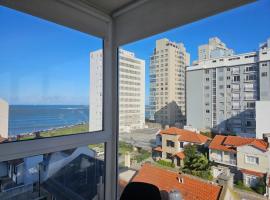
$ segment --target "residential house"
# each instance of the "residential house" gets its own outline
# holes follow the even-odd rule
[[[167,129],[159,131],[157,134],[156,139],[156,146],[157,146],[154,150],[154,157],[157,159],[172,160],[175,164],[177,166],[183,166],[183,159],[185,158],[184,151],[184,147],[189,144],[193,145],[197,145],[203,147],[207,145],[207,142],[211,139],[201,134],[187,130],[172,127]]]
[[[229,167],[234,174],[235,172],[235,177],[237,180],[242,179],[244,184],[248,186],[254,187],[258,182],[261,178],[266,178],[269,172],[269,161],[268,157],[269,155],[268,146],[268,142],[264,140],[260,139],[250,138],[245,138],[237,136],[229,136],[217,135],[212,141],[209,146],[209,159],[220,165],[225,165]]]
[[[173,190],[177,190],[180,194],[184,200],[194,200],[192,199],[201,200],[218,200],[222,191],[222,187],[214,183],[202,180],[191,176],[185,175],[170,171],[166,170],[153,166],[150,164],[144,164],[137,174],[133,179],[132,182],[142,182],[152,184],[158,187],[161,193],[162,199],[168,199],[168,194]]]

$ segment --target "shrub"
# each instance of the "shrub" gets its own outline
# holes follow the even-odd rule
[[[158,160],[157,163],[164,166],[169,167],[175,168],[175,164],[170,161],[162,160]]]

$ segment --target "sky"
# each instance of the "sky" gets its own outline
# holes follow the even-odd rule
[[[89,100],[89,52],[102,48],[102,40],[98,38],[22,13],[2,7],[0,8],[0,97],[6,100],[11,104],[88,104]],[[230,48],[234,49],[235,53],[242,53],[257,50],[260,43],[264,42],[270,35],[270,0],[260,0],[256,2],[213,16],[183,26],[121,47],[135,53],[137,57],[146,61],[146,104],[148,104],[149,90],[149,59],[155,47],[155,40],[163,38],[167,38],[172,41],[184,43],[187,50],[191,55],[191,61],[197,60],[197,49],[199,45],[207,43],[210,37],[218,37]]]

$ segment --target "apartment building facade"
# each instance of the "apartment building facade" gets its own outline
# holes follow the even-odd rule
[[[136,58],[134,53],[120,49],[119,52],[119,129],[120,133],[123,132],[128,132],[134,129],[144,128],[145,122],[145,61],[140,59]],[[102,61],[103,60],[102,49],[91,53],[90,70],[91,72],[90,79],[90,130],[101,130],[102,126],[102,74],[103,76],[102,70],[103,66]]]
[[[209,42],[208,44],[200,45],[198,48],[198,60],[200,61],[209,59],[233,55],[234,53],[234,51],[233,50],[228,48],[225,43],[222,42],[219,38],[215,37],[211,38],[209,38]]]
[[[7,102],[5,100],[1,99],[0,100],[0,143],[5,140],[8,139],[8,131],[9,125],[8,127],[9,111],[9,106]]]
[[[150,59],[150,101],[149,99],[150,107],[150,120],[152,120],[163,125],[181,126],[185,125],[186,118],[185,97],[185,76],[186,68],[190,63],[190,56],[187,52],[184,44],[172,42],[165,38],[156,41],[156,46],[154,50],[153,54]]]
[[[241,135],[252,137],[255,137],[256,128],[255,109],[256,100],[269,100],[270,84],[269,72],[270,67],[269,63],[270,59],[270,48],[266,45],[263,49],[262,46],[257,52],[253,52],[224,57],[217,58],[200,61],[187,69],[187,124],[199,129],[210,128],[216,132],[225,133],[235,133]]]

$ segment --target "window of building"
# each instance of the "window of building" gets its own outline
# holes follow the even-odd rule
[[[172,154],[170,153],[166,153],[166,159],[172,159]]]
[[[256,80],[256,75],[254,74],[249,74],[248,76],[247,74],[245,80],[247,81],[251,81]]]
[[[174,147],[175,145],[175,143],[173,141],[169,140],[167,140],[166,143],[167,147]]]
[[[238,74],[237,76],[233,76],[233,81],[235,82],[239,82],[240,80],[240,76]]]
[[[261,75],[263,77],[267,77],[267,72],[262,72]]]
[[[249,175],[245,174],[245,184],[248,186],[253,187],[257,185],[258,181],[256,176]]]
[[[209,111],[207,108],[206,113],[210,113],[210,109]]]
[[[230,85],[227,85],[228,90],[230,87]]]
[[[184,148],[184,142],[180,142],[180,148]]]
[[[245,158],[245,162],[248,164],[254,164],[258,165],[259,163],[259,158],[258,157],[246,155]]]

